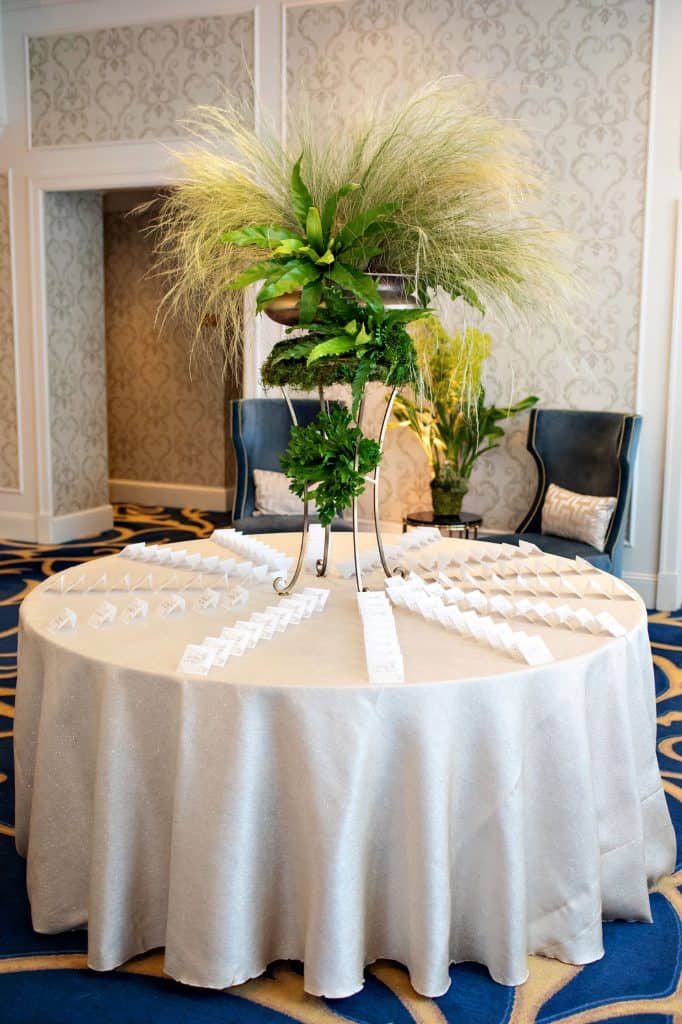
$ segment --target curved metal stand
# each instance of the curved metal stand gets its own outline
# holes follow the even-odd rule
[[[381,461],[374,471],[373,478],[374,482],[373,509],[374,526],[379,556],[384,573],[388,577],[399,575],[404,577],[408,574],[403,567],[397,566],[391,569],[388,564],[385,556],[381,532],[379,506],[380,490],[380,477]],[[395,397],[400,389],[394,385],[389,396],[379,432],[378,442],[382,455],[385,437]]]
[[[353,556],[357,591],[362,593],[364,589],[362,581],[362,575],[359,558],[358,533],[358,499],[354,496],[351,503],[352,521]],[[364,393],[360,403],[357,418],[357,424],[361,429],[361,425],[365,402]],[[356,447],[354,462],[354,470],[357,472],[359,461],[359,448]]]
[[[323,556],[316,561],[316,576],[321,577],[326,576],[330,551],[331,539],[331,524],[327,524],[325,528]],[[328,411],[328,403],[324,396],[324,389],[320,384],[318,391],[321,411]]]
[[[273,587],[276,593],[284,595],[291,593],[297,582],[303,567],[307,548],[309,520],[309,504],[307,484],[304,489],[303,508],[303,518],[300,547],[297,562],[291,577],[287,582],[286,577],[278,577],[273,580]],[[297,426],[297,419],[294,407],[285,387],[281,387],[281,390],[289,411],[293,426]]]
[[[306,485],[304,492],[303,507],[303,520],[300,547],[297,562],[290,579],[279,577],[273,581],[274,590],[281,595],[291,594],[303,569],[308,541],[310,516],[308,490]],[[399,565],[391,569],[386,559],[381,532],[380,517],[380,462],[373,472],[373,509],[374,527],[380,562],[386,577],[397,575],[406,576],[406,570]],[[359,545],[358,499],[354,497],[351,503],[353,550],[353,558],[357,591],[361,593],[364,589],[360,561]],[[323,556],[315,562],[316,576],[325,576],[328,568],[331,545],[331,526],[327,525],[325,529]],[[395,398],[400,389],[394,386],[389,396],[379,432],[378,443],[382,454],[388,424]],[[281,390],[287,405],[293,426],[298,424],[293,404],[284,386]],[[361,428],[365,402],[364,394],[358,410],[357,425]],[[321,386],[319,393],[321,411],[329,408]],[[355,449],[354,468],[357,472],[359,461],[359,449]]]

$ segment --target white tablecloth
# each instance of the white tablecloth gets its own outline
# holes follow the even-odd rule
[[[22,605],[16,724],[17,847],[28,859],[28,884],[35,930],[48,933],[88,926],[89,965],[108,970],[147,949],[164,946],[166,973],[189,984],[223,988],[257,975],[275,958],[304,960],[306,991],[337,998],[361,989],[364,965],[383,956],[407,965],[415,989],[432,997],[448,989],[450,963],[469,960],[486,964],[494,980],[513,986],[526,980],[529,952],[584,964],[602,956],[602,917],[649,921],[647,886],[674,868],[675,843],[656,765],[653,675],[644,608],[639,600],[586,601],[592,611],[607,609],[629,629],[626,638],[613,639],[546,627],[529,627],[545,639],[557,662],[534,670],[399,609],[395,616],[406,667],[406,684],[379,688],[368,683],[354,584],[331,575],[328,609],[203,678],[182,678],[174,672],[184,646],[274,601],[269,584],[253,587],[247,609],[160,619],[154,608],[143,624],[92,630],[85,621],[102,594],[57,596],[38,587]],[[79,613],[78,628],[71,634],[50,634],[47,624],[66,603]],[[68,572],[68,577],[125,571],[122,559],[108,558]],[[332,560],[350,556],[350,536],[337,535]],[[293,551],[294,536],[267,538],[282,550]],[[211,541],[198,541],[192,550],[221,553]],[[443,540],[439,546],[462,545],[475,542]]]

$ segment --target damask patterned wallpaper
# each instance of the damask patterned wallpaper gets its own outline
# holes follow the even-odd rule
[[[102,219],[101,196],[93,192],[56,192],[44,194],[49,394],[53,499],[53,513],[59,515],[108,504],[105,344],[104,339],[104,298],[102,252]]]
[[[12,277],[10,245],[8,176],[0,173],[0,487],[14,489],[20,486],[17,441],[18,437],[14,334],[12,290]]]
[[[490,324],[496,345],[487,370],[487,392],[499,404],[534,392],[545,406],[632,410],[635,400],[652,16],[652,0],[354,0],[287,8],[286,36],[288,99],[292,108],[306,94],[315,117],[341,130],[348,113],[384,93],[389,100],[439,75],[460,74],[492,83],[494,100],[502,114],[517,119],[534,139],[537,156],[552,182],[546,215],[577,237],[577,249],[588,294],[575,306],[573,327],[546,328],[530,334]],[[515,526],[529,505],[535,486],[535,470],[525,450],[526,419],[513,420],[504,446],[479,461],[465,508],[483,512],[486,526]],[[392,431],[385,463],[383,515],[398,519],[404,509],[428,505],[428,473],[419,446],[404,431]],[[384,397],[378,393],[370,404],[374,421],[380,416]]]
[[[158,280],[144,274],[151,260],[151,242],[142,232],[146,218],[119,211],[104,213],[104,233],[110,478],[220,487],[233,482],[233,460],[226,458],[226,398],[235,397],[235,382],[223,382],[220,363],[198,366],[190,381],[187,336],[177,324],[167,323],[162,332],[154,323],[162,291]]]
[[[31,136],[32,146],[53,146],[108,141],[174,137],[182,131],[178,123],[197,105],[219,103],[229,85],[230,91],[248,99],[252,93],[254,13],[249,13],[132,25],[69,34],[37,36],[29,38]]]

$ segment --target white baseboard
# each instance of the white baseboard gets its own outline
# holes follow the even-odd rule
[[[0,512],[0,538],[7,540],[37,542],[37,525],[35,516],[30,513],[20,513]]]
[[[677,572],[660,572],[658,578],[656,592],[656,606],[659,611],[671,611],[679,609],[682,604],[682,575]]]
[[[650,574],[635,572],[624,572],[623,577],[624,581],[632,587],[640,596],[648,609],[657,607],[657,589],[658,577],[654,574]]]
[[[60,544],[75,540],[91,537],[113,528],[113,510],[111,505],[107,504],[57,516],[38,516],[38,542],[49,544]]]
[[[233,488],[200,486],[196,485],[172,484],[150,481],[140,481],[124,479],[109,479],[110,500],[116,502],[127,502],[145,505],[158,505],[183,508],[190,507],[202,510],[222,512],[232,510]]]

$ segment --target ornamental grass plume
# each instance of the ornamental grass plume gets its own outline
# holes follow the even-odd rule
[[[371,244],[360,246],[354,255],[359,271],[408,274],[424,306],[438,288],[480,310],[491,309],[508,319],[510,313],[555,321],[572,281],[562,267],[564,246],[561,235],[529,212],[542,190],[537,170],[527,156],[527,142],[516,126],[489,113],[481,88],[447,77],[423,87],[389,113],[380,108],[369,116],[350,119],[343,132],[325,136],[319,125],[303,115],[293,117],[293,141],[284,147],[273,130],[252,129],[253,114],[235,106],[199,108],[188,127],[190,146],[176,155],[182,178],[164,200],[151,228],[156,238],[156,271],[166,279],[162,315],[180,316],[188,323],[194,349],[215,338],[223,347],[227,362],[233,362],[241,348],[244,311],[241,291],[229,285],[253,263],[273,257],[272,247],[236,245],[224,236],[248,227],[282,227],[306,240],[291,192],[292,171],[300,158],[300,174],[316,207],[321,210],[333,192],[351,185],[336,206],[332,233],[337,236],[350,221],[379,207],[392,210],[373,229]]]

